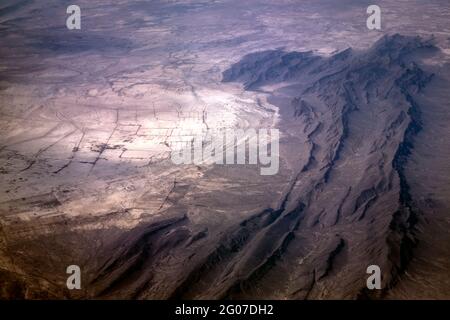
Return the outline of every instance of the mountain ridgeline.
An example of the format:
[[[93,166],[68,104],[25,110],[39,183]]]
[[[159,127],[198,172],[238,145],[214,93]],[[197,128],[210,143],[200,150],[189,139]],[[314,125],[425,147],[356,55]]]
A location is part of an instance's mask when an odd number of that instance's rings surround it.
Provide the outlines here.
[[[433,78],[433,74],[423,71],[416,62],[422,56],[437,52],[431,40],[426,41],[416,37],[396,35],[382,37],[368,50],[356,52],[350,48],[329,57],[322,57],[310,52],[288,52],[273,50],[249,54],[223,73],[223,82],[242,82],[246,90],[262,91],[270,95],[269,101],[280,108],[281,120],[279,126],[284,138],[287,162],[295,163],[295,157],[299,158],[297,166],[293,165],[291,187],[282,208],[278,208],[277,218],[262,230],[265,235],[258,240],[260,248],[267,248],[267,242],[278,243],[277,247],[266,250],[266,256],[257,252],[246,254],[249,258],[247,263],[240,262],[242,275],[223,296],[254,299],[263,291],[270,298],[364,298],[385,297],[406,269],[413,255],[416,242],[415,226],[421,214],[411,195],[407,176],[404,168],[414,147],[414,137],[421,129],[421,108],[415,99]],[[370,292],[366,287],[366,268],[370,265],[380,265],[383,275],[383,290]],[[303,163],[299,154],[307,152],[308,156]],[[270,234],[270,241],[264,240]]]

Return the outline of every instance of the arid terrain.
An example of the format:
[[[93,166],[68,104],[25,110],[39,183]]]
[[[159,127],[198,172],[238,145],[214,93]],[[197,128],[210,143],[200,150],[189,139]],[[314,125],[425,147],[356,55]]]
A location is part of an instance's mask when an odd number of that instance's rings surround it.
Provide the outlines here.
[[[368,1],[295,0],[265,1],[182,1],[80,0],[82,30],[66,29],[67,1],[4,0],[0,3],[0,264],[0,299],[450,299],[450,4],[446,1],[376,1],[382,10],[382,30],[369,30],[366,25]],[[175,165],[170,158],[177,143],[191,141],[199,131],[206,136],[217,129],[250,129],[272,128],[280,130],[280,167],[277,175],[260,175],[259,166],[208,164]],[[367,266],[379,265],[382,272],[382,290],[367,290]],[[68,265],[81,267],[82,290],[69,290],[66,285]]]

